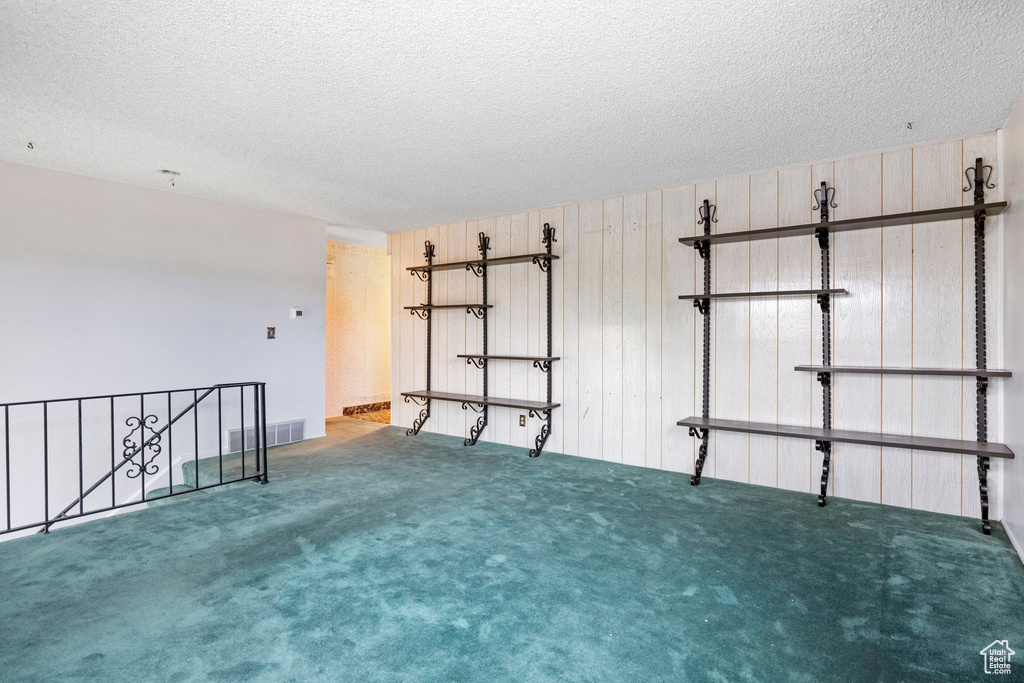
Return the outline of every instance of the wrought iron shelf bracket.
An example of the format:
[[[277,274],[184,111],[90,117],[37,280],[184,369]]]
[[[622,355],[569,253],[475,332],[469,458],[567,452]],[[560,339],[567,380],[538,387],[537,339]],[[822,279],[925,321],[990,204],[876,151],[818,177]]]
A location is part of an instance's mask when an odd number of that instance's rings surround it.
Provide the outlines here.
[[[689,435],[701,441],[690,484],[699,485],[708,451],[708,432],[718,430],[814,440],[817,451],[823,455],[818,506],[826,506],[833,443],[849,443],[923,451],[974,454],[977,458],[982,528],[984,534],[991,533],[987,479],[991,457],[1013,458],[1014,454],[1006,445],[987,441],[987,414],[988,388],[992,378],[1010,378],[1011,371],[987,368],[985,277],[985,219],[1002,212],[1009,205],[1005,201],[985,202],[985,189],[992,189],[992,167],[979,158],[964,173],[966,181],[963,192],[973,192],[974,204],[888,215],[832,221],[829,210],[836,207],[836,190],[823,182],[814,192],[814,210],[820,212],[817,223],[742,232],[711,234],[711,223],[715,222],[715,207],[706,199],[699,210],[703,234],[679,239],[681,243],[695,248],[704,265],[704,292],[678,298],[693,301],[694,307],[703,315],[704,331],[703,356],[703,414],[678,421],[677,425],[687,427]],[[974,221],[975,369],[838,366],[831,365],[831,305],[833,296],[848,293],[845,289],[832,288],[831,279],[831,235],[837,232],[969,218]],[[815,373],[822,390],[822,428],[736,421],[709,417],[710,325],[710,300],[785,295],[813,295],[821,310],[821,365],[796,365],[794,371]],[[895,375],[975,377],[977,440],[971,441],[832,429],[832,376],[837,373]],[[744,292],[712,294],[710,290],[710,249],[711,245],[806,235],[813,235],[820,249],[820,289],[781,292]]]

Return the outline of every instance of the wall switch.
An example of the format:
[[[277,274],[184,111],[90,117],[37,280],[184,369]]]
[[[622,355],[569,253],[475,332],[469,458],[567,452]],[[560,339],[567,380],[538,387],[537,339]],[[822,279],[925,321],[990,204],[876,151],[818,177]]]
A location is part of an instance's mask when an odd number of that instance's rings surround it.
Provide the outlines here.
[[[526,425],[526,416],[524,415],[520,415],[519,418],[519,426],[521,427],[525,427]]]
[[[267,339],[276,339],[276,327],[267,327]]]

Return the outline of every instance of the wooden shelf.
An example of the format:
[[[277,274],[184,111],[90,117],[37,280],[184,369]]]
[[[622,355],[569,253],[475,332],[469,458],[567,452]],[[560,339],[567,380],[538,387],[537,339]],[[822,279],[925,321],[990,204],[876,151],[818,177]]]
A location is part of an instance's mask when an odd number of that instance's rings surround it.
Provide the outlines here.
[[[830,233],[918,223],[926,223],[957,219],[970,218],[979,210],[984,210],[987,216],[997,215],[1007,207],[1008,202],[1002,201],[981,204],[950,207],[879,216],[849,219],[747,231],[735,231],[706,236],[696,236],[680,238],[681,243],[692,246],[699,242],[714,244],[760,240],[796,236],[813,235],[818,228],[827,228]]]
[[[793,370],[808,372],[825,372],[855,374],[878,374],[911,375],[952,376],[973,377],[1008,377],[1012,375],[1011,371],[998,369],[954,369],[932,368],[890,367],[800,365],[799,365]]]
[[[528,361],[547,362],[560,360],[560,357],[534,356],[489,355],[479,354],[457,354],[458,358],[476,359],[497,360],[524,361]]]
[[[848,294],[849,292],[845,289],[811,289],[807,290],[772,291],[752,292],[716,293],[708,295],[702,294],[680,295],[679,299],[685,300],[734,298],[755,297],[788,296],[795,296],[825,294]]]
[[[478,266],[483,265],[490,266],[532,262],[536,259],[547,260],[554,260],[560,258],[556,255],[543,253],[527,254],[503,257],[453,262],[429,265],[407,267],[407,271],[416,271],[427,272],[447,270],[463,270],[471,266]]]
[[[433,391],[413,391],[409,392],[402,392],[401,396],[406,396],[427,399],[481,405],[514,408],[527,410],[542,411],[548,410],[558,407],[559,403],[549,403],[516,399],[467,395]]]
[[[927,451],[970,454],[989,457],[1014,458],[1013,452],[1005,445],[999,443],[957,440],[905,435],[881,434],[877,433],[737,421],[712,418],[689,417],[676,423],[680,426],[716,430],[825,441]]]
[[[425,305],[409,306],[404,307],[405,310],[424,310],[447,309],[489,309],[494,307],[492,305],[476,304],[466,303],[468,304]]]

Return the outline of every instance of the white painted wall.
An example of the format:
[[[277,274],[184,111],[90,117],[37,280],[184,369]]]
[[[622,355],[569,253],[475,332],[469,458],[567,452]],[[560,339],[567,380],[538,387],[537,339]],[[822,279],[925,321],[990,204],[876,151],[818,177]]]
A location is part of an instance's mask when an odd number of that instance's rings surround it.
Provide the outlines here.
[[[306,418],[309,438],[324,434],[324,375],[326,227],[324,221],[255,209],[0,161],[0,308],[5,325],[0,344],[0,401],[7,402],[189,387],[241,381],[267,382],[267,417],[270,422]],[[17,467],[36,468],[35,451],[11,449]],[[288,317],[292,306],[304,307],[305,317],[297,320]],[[275,341],[265,338],[268,325],[278,328]],[[58,509],[69,501],[57,495],[51,506]]]
[[[701,287],[699,260],[678,238],[698,231],[696,208],[705,197],[718,205],[717,231],[737,231],[817,221],[812,191],[824,180],[837,188],[834,216],[840,219],[970,203],[973,197],[962,192],[963,169],[981,155],[998,169],[997,134],[992,132],[967,137],[392,234],[392,393],[424,388],[424,323],[401,308],[424,300],[424,285],[405,270],[421,263],[425,238],[437,245],[437,263],[475,256],[477,232],[491,235],[494,256],[540,250],[540,228],[546,221],[556,227],[553,306],[555,363],[553,432],[547,448],[570,454],[680,472],[693,472],[695,442],[675,421],[700,412],[700,320],[690,304],[677,298]],[[972,222],[955,221],[842,233],[833,238],[833,286],[851,290],[833,303],[834,364],[970,367],[974,359]],[[820,311],[809,296],[777,299],[741,299],[713,304],[711,408],[712,417],[820,426],[822,393],[812,374],[793,371],[796,364],[820,363]],[[835,496],[969,516],[981,514],[974,457],[835,444],[830,491]],[[974,438],[974,382],[957,378],[837,375],[834,381],[834,427],[968,439]],[[705,475],[811,493],[818,491],[822,460],[810,441],[718,432],[713,435]],[[817,288],[821,260],[814,240],[808,237],[722,245],[713,249],[713,292]],[[490,340],[493,353],[534,354],[544,347],[543,302],[539,269],[527,264],[490,269]],[[480,394],[481,372],[454,356],[479,347],[479,321],[458,310],[434,313],[433,389]],[[490,394],[537,399],[545,377],[524,363],[491,362]],[[482,439],[526,447],[540,428],[537,420],[518,427],[519,411],[493,407]],[[1001,263],[995,247],[989,250],[989,355],[993,367],[1001,358]],[[437,303],[478,300],[480,280],[459,270],[435,274],[434,299]],[[472,418],[456,404],[435,403],[425,430],[465,437]],[[396,401],[392,423],[409,427],[419,408]],[[1001,517],[998,461],[991,474],[992,517]],[[1003,425],[995,408],[990,417],[990,440],[1000,441]],[[997,243],[1003,221],[989,220],[990,240]],[[1005,381],[993,381],[992,404],[998,406]]]
[[[1004,218],[1006,227],[1000,256],[1004,264],[1003,288],[1005,295],[1003,302],[1005,344],[1005,361],[1008,367],[1016,371],[1024,368],[1024,97],[1020,97],[1011,111],[1003,129],[1003,166],[1005,185],[1004,194],[1012,202]],[[1008,417],[1005,432],[1006,444],[1020,456],[1004,465],[1003,494],[1004,503],[1003,524],[1019,554],[1024,558],[1024,419],[1024,387],[1023,378],[1019,375],[1006,386],[1004,411]]]

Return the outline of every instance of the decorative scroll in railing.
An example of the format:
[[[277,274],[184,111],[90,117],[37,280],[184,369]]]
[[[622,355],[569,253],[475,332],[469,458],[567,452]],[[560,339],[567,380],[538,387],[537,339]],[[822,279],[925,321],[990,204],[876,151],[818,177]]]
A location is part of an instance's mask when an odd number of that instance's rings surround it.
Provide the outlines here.
[[[267,484],[265,383],[245,382],[195,388],[0,404],[0,419],[3,423],[3,469],[0,473],[0,535],[34,529],[47,533],[53,525],[133,505],[246,480]],[[237,446],[224,436],[237,429]]]

